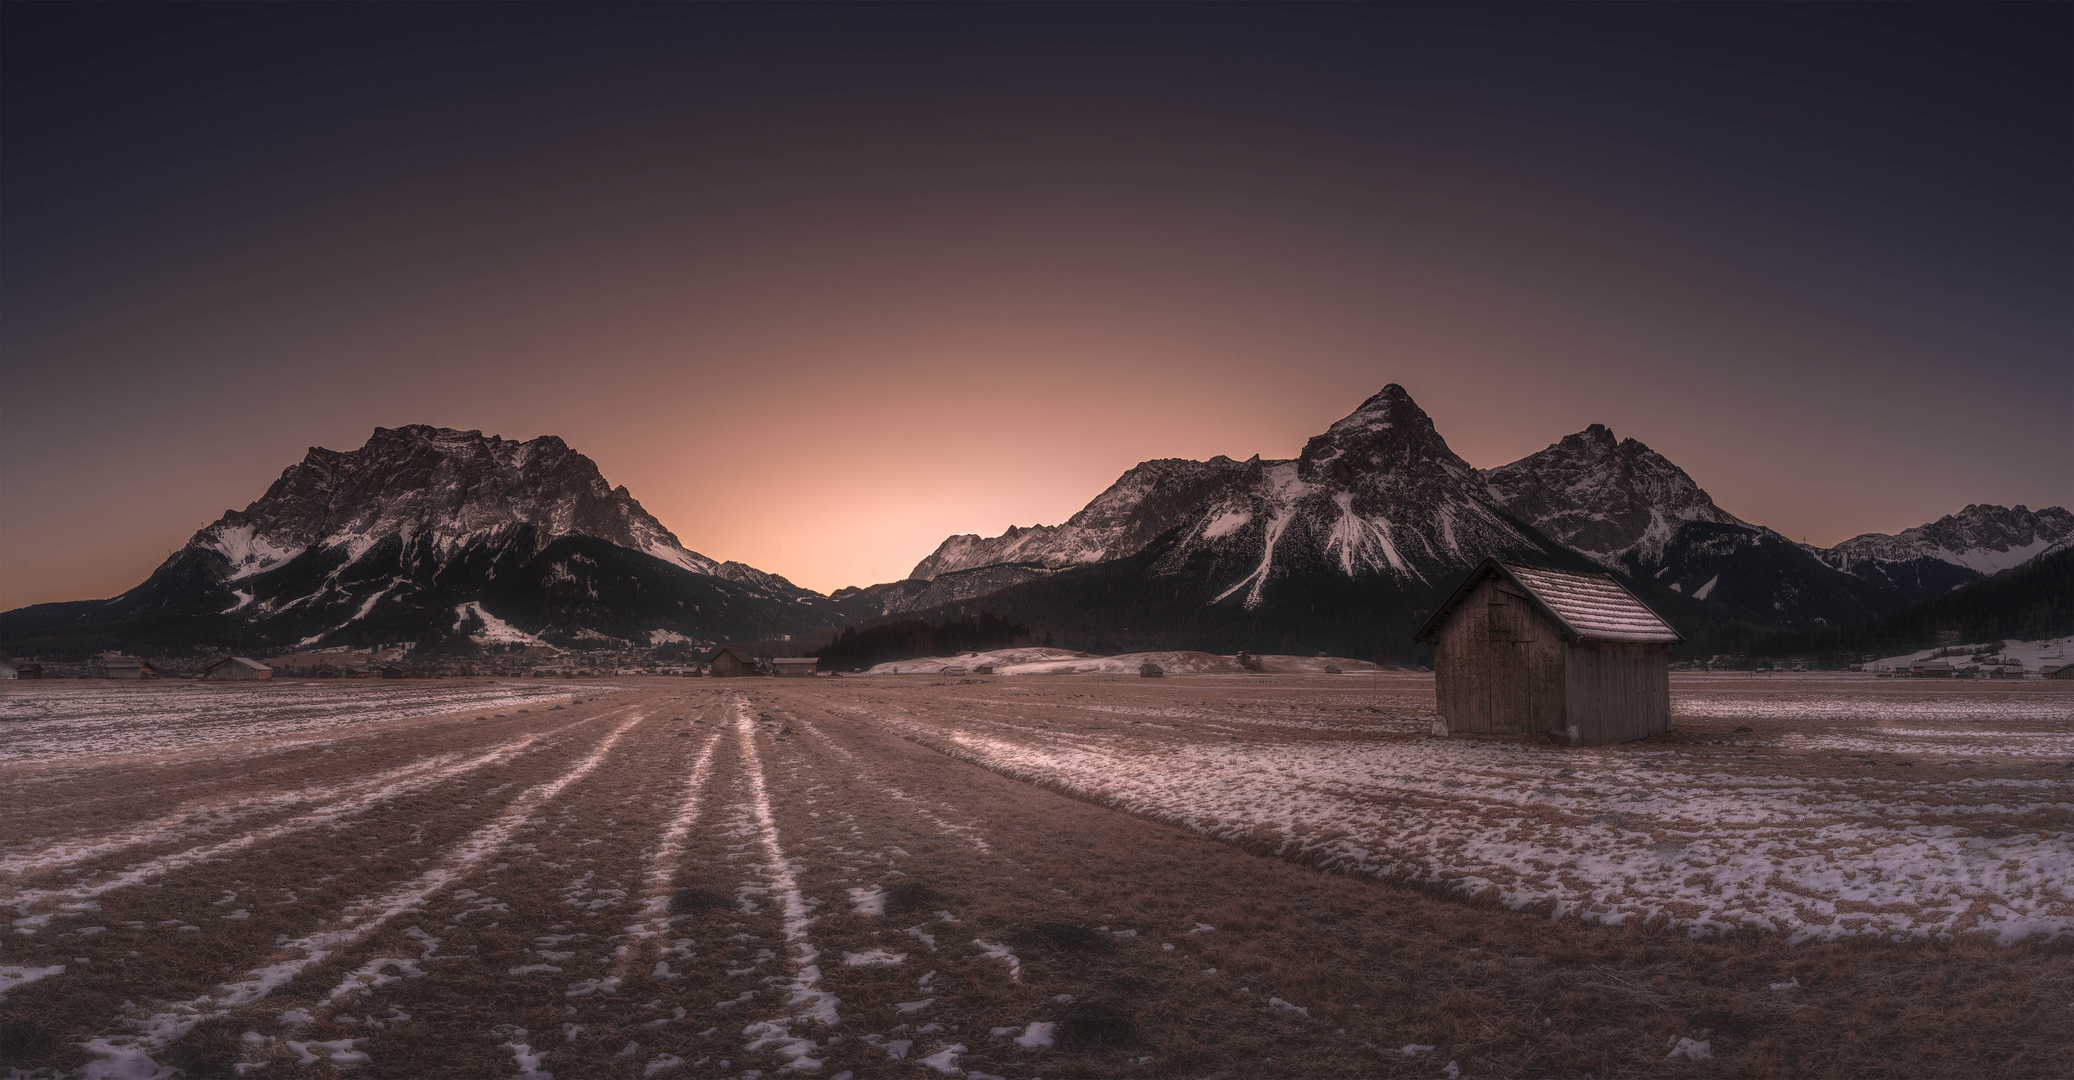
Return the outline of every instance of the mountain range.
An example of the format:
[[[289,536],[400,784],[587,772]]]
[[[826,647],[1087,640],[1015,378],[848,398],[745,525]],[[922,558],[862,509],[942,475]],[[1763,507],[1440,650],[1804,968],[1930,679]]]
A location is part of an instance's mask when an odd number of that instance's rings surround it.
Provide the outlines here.
[[[1867,534],[1827,549],[1808,547],[1726,512],[1678,466],[1641,443],[1594,424],[1512,464],[1480,471],[1455,454],[1408,392],[1393,383],[1309,441],[1295,459],[1157,459],[1136,465],[1063,524],[948,537],[905,580],[821,595],[766,571],[697,554],[559,437],[519,441],[423,425],[379,430],[354,452],[314,448],[246,509],[226,511],[137,587],[111,600],[36,605],[0,615],[0,651],[66,653],[111,648],[157,653],[204,647],[271,649],[408,642],[428,650],[752,640],[897,616],[934,616],[983,607],[1087,648],[1180,647],[1407,655],[1409,633],[1460,575],[1487,555],[1615,573],[1700,644],[1755,629],[1858,625],[2074,544],[2074,513],[1979,505],[1897,535]]]

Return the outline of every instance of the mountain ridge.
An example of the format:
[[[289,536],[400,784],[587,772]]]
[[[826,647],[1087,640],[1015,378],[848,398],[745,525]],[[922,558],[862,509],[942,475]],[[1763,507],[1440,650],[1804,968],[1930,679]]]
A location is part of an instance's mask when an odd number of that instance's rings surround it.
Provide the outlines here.
[[[522,441],[430,425],[378,428],[357,451],[312,448],[252,503],[203,527],[141,584],[111,600],[45,604],[0,614],[0,640],[10,644],[142,640],[288,647],[409,640],[440,649],[760,638],[922,611],[954,612],[982,604],[1045,630],[1070,634],[1075,620],[1146,647],[1199,647],[1191,632],[1229,641],[1343,649],[1350,639],[1395,648],[1386,633],[1487,554],[1613,574],[1701,638],[1768,628],[1861,623],[2012,564],[2074,544],[2074,513],[1978,505],[1895,535],[1866,534],[1829,549],[1801,545],[1721,509],[1687,472],[1640,441],[1595,424],[1508,464],[1480,471],[1459,457],[1402,385],[1391,383],[1306,443],[1292,459],[1154,458],[1132,467],[1062,524],[947,537],[903,580],[822,595],[768,571],[695,553],[590,460],[553,435]]]
[[[0,635],[34,641],[38,633],[81,639],[94,633],[121,643],[136,638],[165,647],[178,641],[277,648],[408,641],[431,647],[495,647],[642,639],[660,631],[695,639],[769,636],[848,621],[852,612],[775,574],[736,562],[718,562],[687,548],[622,486],[609,486],[594,462],[551,434],[520,442],[469,430],[411,425],[378,429],[355,451],[314,447],[243,510],[230,510],[200,530],[138,586],[108,601],[38,606],[0,615]]]

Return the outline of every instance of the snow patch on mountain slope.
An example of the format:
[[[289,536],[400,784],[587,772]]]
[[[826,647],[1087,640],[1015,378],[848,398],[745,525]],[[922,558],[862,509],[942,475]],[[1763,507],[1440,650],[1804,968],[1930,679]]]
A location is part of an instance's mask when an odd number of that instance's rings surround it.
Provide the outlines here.
[[[247,525],[214,526],[207,533],[207,539],[196,538],[204,546],[221,554],[230,562],[232,570],[226,580],[237,580],[268,570],[302,553],[306,546],[278,543],[260,535],[256,527]]]
[[[456,619],[452,629],[458,633],[471,616],[482,621],[483,628],[471,635],[472,639],[482,643],[503,644],[546,645],[540,639],[519,629],[490,613],[478,602],[472,601],[458,605],[455,609]]]

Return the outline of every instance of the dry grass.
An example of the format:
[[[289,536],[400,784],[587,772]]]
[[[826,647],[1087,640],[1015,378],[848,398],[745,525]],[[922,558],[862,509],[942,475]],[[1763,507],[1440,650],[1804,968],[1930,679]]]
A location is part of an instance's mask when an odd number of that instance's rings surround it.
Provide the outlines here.
[[[1452,1060],[1465,1076],[2056,1076],[2074,1074],[2074,951],[2066,942],[1998,947],[1986,941],[1794,943],[1748,931],[1698,941],[1661,925],[1610,928],[1504,908],[1492,899],[1329,872],[996,774],[901,737],[885,723],[1097,736],[1145,752],[1171,746],[1412,739],[1432,696],[1421,680],[1235,679],[650,683],[560,712],[342,734],[323,774],[370,773],[431,752],[480,752],[525,733],[555,731],[538,749],[396,800],[334,832],[289,835],[101,897],[99,910],[60,912],[36,933],[8,935],[4,964],[66,964],[66,973],[15,989],[0,1005],[0,1067],[71,1070],[93,1059],[78,1044],[285,957],[275,942],[336,925],[356,901],[424,875],[531,789],[569,773],[624,716],[642,715],[599,767],[529,813],[494,854],[264,998],[202,1023],[154,1057],[196,1076],[227,1075],[238,1062],[268,1062],[264,1077],[516,1075],[515,1043],[546,1054],[538,1066],[560,1077],[638,1077],[670,1054],[658,1076],[771,1075],[788,1062],[774,1047],[746,1051],[748,1025],[787,1017],[798,957],[766,859],[750,781],[762,777],[778,842],[811,916],[802,939],[819,952],[820,988],[839,997],[840,1029],[793,1028],[817,1041],[822,1075],[936,1077],[911,1059],[960,1043],[959,1068],[1012,1077],[1435,1076]],[[234,768],[191,760],[197,776],[154,782],[136,761],[73,764],[74,778],[7,788],[58,795],[5,807],[50,835],[110,832],[212,798],[281,788],[306,772],[286,753]],[[1814,778],[1926,767],[1753,745],[1808,730],[1787,720],[1689,716],[1667,740],[1714,768],[1799,769]],[[634,937],[659,837],[682,808],[693,761],[718,737],[683,854],[664,877],[660,937]],[[423,974],[328,998],[349,973],[381,957],[417,960]],[[1993,759],[1947,773],[2065,778],[2062,762]],[[289,1042],[356,1040],[366,1064],[304,1063]],[[18,887],[91,878],[144,856],[133,852]],[[1713,1061],[1667,1060],[1678,1037],[1709,1041]],[[1706,684],[1723,701],[1774,693],[1777,685]],[[1048,1050],[1013,1042],[1033,1021],[1058,1025]],[[852,911],[852,890],[878,890],[885,914]],[[898,965],[845,966],[844,955],[905,953]],[[755,753],[745,758],[735,728],[739,695]],[[610,992],[570,993],[585,981],[617,977]],[[277,818],[229,823],[217,841]],[[895,1039],[915,1041],[904,1061],[885,1049]]]

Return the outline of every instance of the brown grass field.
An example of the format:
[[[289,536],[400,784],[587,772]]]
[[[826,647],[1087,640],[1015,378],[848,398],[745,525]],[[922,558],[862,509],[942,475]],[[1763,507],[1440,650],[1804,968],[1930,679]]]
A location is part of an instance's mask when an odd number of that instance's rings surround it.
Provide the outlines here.
[[[0,696],[0,983],[0,1075],[346,1077],[1516,1077],[2062,1077],[2074,1071],[2074,686],[1681,676],[1673,685],[1678,731],[1628,747],[1576,750],[1431,738],[1431,679],[1406,676],[1025,677],[783,680],[618,679],[548,687],[454,711],[451,696],[357,721],[351,707],[280,724],[210,719],[268,715],[297,685],[246,688],[174,716],[144,706],[209,691],[147,685],[105,726],[65,725],[70,694],[110,694],[92,684],[8,687]],[[338,685],[326,694],[407,692]]]

